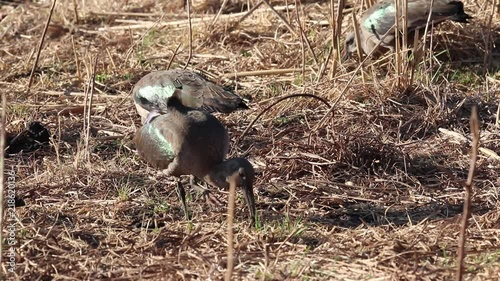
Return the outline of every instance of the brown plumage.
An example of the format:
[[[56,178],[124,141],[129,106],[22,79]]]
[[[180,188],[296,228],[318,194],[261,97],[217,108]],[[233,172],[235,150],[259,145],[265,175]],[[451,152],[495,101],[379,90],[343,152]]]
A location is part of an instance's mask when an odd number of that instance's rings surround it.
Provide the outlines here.
[[[249,208],[251,219],[255,220],[255,207],[253,189],[254,170],[251,164],[243,158],[224,159],[228,151],[229,139],[227,131],[223,124],[214,116],[202,111],[189,108],[181,104],[175,97],[168,101],[165,113],[161,115],[153,112],[147,117],[148,121],[136,132],[134,139],[139,154],[153,167],[164,170],[167,175],[178,177],[185,175],[191,175],[208,183],[221,188],[229,188],[225,178],[237,171],[239,172],[239,184],[243,189],[244,196]],[[179,193],[187,216],[183,189],[178,180]]]

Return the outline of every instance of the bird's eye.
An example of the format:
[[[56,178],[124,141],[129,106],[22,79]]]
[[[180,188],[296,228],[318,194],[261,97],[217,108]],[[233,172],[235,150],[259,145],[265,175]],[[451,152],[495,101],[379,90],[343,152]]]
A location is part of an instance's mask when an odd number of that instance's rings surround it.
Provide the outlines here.
[[[239,173],[239,177],[240,177],[242,181],[246,181],[246,175],[243,169],[241,169],[237,172]]]

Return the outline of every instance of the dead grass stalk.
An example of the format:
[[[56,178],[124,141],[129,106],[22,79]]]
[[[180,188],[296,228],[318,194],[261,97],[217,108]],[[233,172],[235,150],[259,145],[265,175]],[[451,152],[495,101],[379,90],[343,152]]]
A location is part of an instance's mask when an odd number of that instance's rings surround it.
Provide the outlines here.
[[[31,71],[29,80],[26,92],[27,96],[30,92],[33,80],[33,76],[37,67],[42,49],[43,47],[44,40],[51,20],[54,9],[56,5],[56,0],[53,0],[50,10],[42,35],[41,35],[34,63]],[[35,100],[36,102],[36,98],[35,96]]]
[[[235,204],[236,188],[237,184],[236,181],[239,176],[237,171],[236,171],[226,179],[229,184],[229,195],[228,199],[227,220],[227,262],[225,280],[230,281],[234,267],[234,228],[233,226],[235,210]]]
[[[472,141],[470,159],[470,165],[467,179],[465,183],[464,204],[462,216],[462,220],[460,230],[459,241],[457,249],[457,255],[458,263],[457,261],[456,281],[460,281],[463,280],[464,266],[464,259],[466,255],[465,245],[468,225],[468,221],[471,215],[471,209],[473,189],[473,182],[477,164],[479,142],[480,138],[480,128],[479,119],[477,111],[477,106],[473,106],[470,119],[470,128],[472,136]]]

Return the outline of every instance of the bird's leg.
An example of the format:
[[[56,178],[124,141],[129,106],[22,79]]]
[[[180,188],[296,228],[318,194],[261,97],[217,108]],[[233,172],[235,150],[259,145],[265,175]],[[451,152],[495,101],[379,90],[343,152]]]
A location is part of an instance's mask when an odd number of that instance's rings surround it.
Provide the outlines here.
[[[221,206],[222,204],[208,189],[201,186],[195,183],[195,178],[194,176],[190,176],[190,184],[193,189],[203,194],[207,204],[213,206]]]
[[[177,192],[183,206],[184,213],[187,220],[190,220],[190,218],[187,207],[186,199],[186,195],[185,190],[180,180],[178,180],[177,183]]]

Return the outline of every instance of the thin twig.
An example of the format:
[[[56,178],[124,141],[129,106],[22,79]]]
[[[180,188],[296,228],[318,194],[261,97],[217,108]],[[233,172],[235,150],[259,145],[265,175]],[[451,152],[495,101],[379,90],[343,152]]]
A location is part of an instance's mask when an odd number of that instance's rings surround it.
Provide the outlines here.
[[[170,17],[174,17],[178,15],[177,13],[150,13],[130,12],[119,12],[121,11],[114,12],[94,11],[90,11],[90,15],[105,16],[111,16],[132,17],[150,17],[148,18],[155,17],[159,17],[163,15],[169,16]]]
[[[285,25],[288,29],[294,36],[298,37],[298,35],[294,30],[293,28],[287,20],[280,14],[278,12],[268,1],[269,0],[263,0],[263,1],[272,11]]]
[[[323,76],[326,69],[328,63],[331,58],[331,56],[333,52],[334,47],[330,47],[329,46],[328,51],[326,58],[323,63],[322,63],[318,72],[318,74],[316,78],[316,86],[318,85],[320,81]]]
[[[433,10],[434,0],[431,0],[430,5],[428,16],[426,24],[424,31],[423,38],[423,51],[425,51],[425,49],[427,41],[427,35],[431,22],[431,18]],[[429,68],[430,70],[432,66],[432,42],[431,40],[429,50],[430,50],[429,55],[429,59],[430,63]],[[425,60],[423,60],[424,64],[424,68],[426,67],[425,64]],[[428,85],[430,82],[431,81],[427,81]],[[432,41],[432,36],[431,39]],[[430,76],[425,76],[428,77]]]
[[[87,114],[88,106],[88,101],[90,92],[91,84],[91,80],[92,74],[88,66],[88,60],[90,60],[90,58],[88,58],[88,54],[87,53],[87,58],[83,60],[85,67],[88,79],[86,84],[85,91],[83,107],[83,114],[82,123],[83,121],[82,130],[82,135],[86,136],[85,135],[85,128],[87,128],[87,119],[85,116],[86,112]],[[60,113],[58,113],[59,117]]]
[[[253,76],[274,75],[284,74],[289,73],[299,72],[302,70],[298,68],[292,68],[290,69],[272,69],[266,70],[246,71],[236,72],[223,74],[222,77],[227,78],[233,78],[240,77]]]
[[[192,38],[192,25],[190,9],[190,0],[186,1],[187,14],[188,18],[188,22],[189,34],[188,32],[189,38],[189,43],[188,58],[184,66],[184,69],[186,69],[190,62],[192,58],[193,51]]]
[[[224,0],[221,6],[211,24],[212,28],[213,27],[217,21],[223,10],[227,4],[227,2],[230,0]]]
[[[304,31],[304,28],[302,24],[303,22],[300,18],[299,11],[298,6],[299,8],[300,3],[296,0],[296,15],[299,28],[301,35],[307,47],[311,53],[313,59],[315,63],[318,67],[319,69],[319,63],[317,57],[307,36]]]
[[[342,28],[343,13],[346,12],[344,8],[345,8],[345,0],[338,0],[337,10],[337,14],[335,18],[336,22],[335,24],[336,28],[335,31],[335,35],[336,37],[340,37]]]
[[[477,163],[478,149],[480,136],[479,121],[477,110],[477,106],[473,106],[470,119],[470,128],[472,135],[472,141],[470,161],[470,165],[467,179],[465,185],[464,203],[460,233],[458,246],[457,253],[457,268],[455,281],[460,281],[463,279],[464,265],[463,261],[465,257],[466,253],[465,248],[466,232],[468,224],[468,220],[471,214],[471,200],[473,184],[473,180],[476,168]]]
[[[79,23],[78,8],[77,1],[75,0],[73,0],[73,9],[75,20],[74,24],[76,25],[80,24]]]
[[[37,53],[34,64],[33,65],[32,70],[30,75],[27,89],[26,94],[29,94],[31,86],[33,82],[33,77],[35,70],[37,67],[42,48],[43,44],[51,19],[56,3],[56,0],[53,0],[53,2],[46,22],[38,47]]]
[[[395,24],[395,33],[394,31],[395,39],[395,49],[394,56],[395,54],[396,75],[398,87],[402,84],[400,84],[401,76],[401,47],[400,40],[401,36],[400,31],[400,26],[401,10],[400,8],[401,0],[396,0],[395,2],[394,0],[395,10],[394,18]]]
[[[352,19],[356,43],[358,57],[359,63],[361,67],[361,72],[362,82],[366,84],[366,77],[363,65],[363,58],[362,54],[363,54],[361,38],[359,31],[359,26],[357,22],[355,14],[353,14]]]
[[[287,99],[297,97],[307,97],[314,98],[320,101],[326,105],[326,106],[330,107],[330,106],[329,102],[325,99],[316,95],[310,94],[306,94],[302,93],[304,94],[294,94],[281,97],[276,101],[267,107],[258,114],[246,128],[241,135],[237,138],[236,143],[238,143],[240,139],[242,139],[257,120],[266,112],[279,103]]]
[[[486,37],[485,44],[484,63],[483,61],[484,69],[484,73],[487,73],[487,71],[491,64],[491,54],[492,44],[490,43],[492,38],[493,28],[492,24],[495,11],[494,11],[496,4],[496,0],[492,1],[491,12],[489,15],[488,22],[487,27],[488,25],[487,31],[488,29],[488,34]]]
[[[402,15],[401,13],[402,19],[402,43],[401,48],[402,48],[400,56],[400,60],[403,73],[404,81],[404,86],[405,88],[409,86],[408,81],[408,28],[407,24],[408,24],[407,20],[408,16],[408,5],[407,1],[401,1]],[[414,41],[414,45],[416,42],[418,41]]]
[[[414,42],[413,47],[413,59],[411,62],[410,66],[411,70],[410,77],[410,81],[408,85],[409,88],[413,83],[415,77],[415,73],[416,69],[423,57],[425,46],[416,43],[419,42],[419,34],[420,30],[416,28],[413,41]]]
[[[300,84],[304,85],[305,81],[305,50],[304,46],[305,36],[303,36],[303,32],[300,20],[300,18],[298,10],[299,4],[297,0],[295,0],[295,4],[297,8],[295,9],[297,21],[299,28],[299,30],[301,34],[300,38],[301,52],[301,56],[302,60],[301,65],[302,72],[301,70],[302,78],[302,83]],[[305,90],[305,86],[303,89]]]
[[[51,109],[57,109],[76,108],[83,108],[85,103],[60,104],[51,104],[47,103],[40,105],[42,104],[24,103],[10,103],[8,104],[14,107],[17,106],[22,106],[28,108],[36,108],[36,110]],[[103,108],[108,104],[106,103],[100,103],[98,104],[93,104],[94,107],[99,106]],[[79,96],[86,96],[83,94]],[[121,97],[117,97],[123,99],[122,95]]]
[[[336,39],[340,39],[336,36],[336,31],[337,27],[335,17],[335,11],[334,0],[330,0],[330,18],[332,19],[330,23],[332,42],[332,46],[334,50],[335,48],[335,55],[333,59],[333,65],[331,69],[331,74],[330,79],[333,78],[334,74],[336,71],[337,66],[338,62],[338,57],[339,51],[338,53],[339,41]],[[325,67],[328,63],[327,59],[325,63]]]
[[[403,9],[402,13],[403,19],[404,17],[402,24],[403,34],[403,38],[402,45],[404,49],[407,49],[408,43],[408,1],[402,1],[402,9]],[[405,58],[407,57],[406,55]]]
[[[86,126],[85,143],[85,147],[87,159],[87,161],[90,161],[89,146],[90,132],[91,122],[92,110],[92,106],[93,98],[95,90],[95,81],[97,66],[99,55],[100,54],[96,54],[93,65],[92,74],[90,78],[90,95],[88,100],[89,100],[86,113],[86,122],[87,128]]]
[[[181,45],[181,43],[179,43],[174,51],[174,52],[171,57],[168,63],[166,68],[167,70],[170,69],[172,63],[177,54],[179,49]]]
[[[102,27],[98,28],[98,31],[124,30],[139,29],[146,28],[150,28],[155,26],[160,27],[169,26],[173,26],[180,27],[188,24],[188,20],[178,20],[167,22],[162,22],[160,18],[160,20],[154,22],[148,21],[142,21],[138,24],[130,25],[122,25],[118,26]],[[233,19],[243,17],[238,21],[241,22],[243,18],[247,17],[250,14],[247,12],[243,12],[239,13],[236,13],[219,16],[219,21],[221,20],[228,21]],[[202,17],[192,18],[192,24],[197,25],[205,24],[213,16],[206,16]],[[281,6],[277,7],[273,7],[272,12],[282,11],[288,9],[292,9],[296,7],[292,6],[290,7],[286,6]],[[268,9],[263,9],[256,12],[260,13],[268,13]],[[125,20],[116,19],[115,22],[125,22]],[[296,35],[296,33],[292,30],[291,32]],[[162,19],[166,14],[162,14]]]
[[[333,66],[330,73],[330,80],[336,75],[338,64],[340,60],[339,54],[340,46],[340,39],[342,27],[343,12],[345,5],[345,0],[338,0],[337,11],[336,15],[334,15],[334,5],[333,0],[331,0],[331,14],[332,18],[335,16],[334,20],[332,22],[332,38],[333,46],[335,50],[333,61]]]
[[[236,22],[229,28],[227,29],[227,33],[229,33],[231,32],[238,27],[241,22],[242,22],[247,18],[255,11],[257,10],[257,8],[261,6],[264,2],[262,0],[256,4],[245,14]]]
[[[81,76],[80,65],[77,53],[77,51],[74,40],[74,36],[71,36],[71,40],[73,52],[75,60],[76,74],[79,80],[81,80],[82,77]]]
[[[497,126],[500,126],[500,100],[499,100],[497,108],[496,117],[496,122],[495,122]]]
[[[85,96],[85,92],[78,92],[64,91],[66,92],[58,91],[54,91],[49,90],[45,91],[35,91],[39,94],[50,96],[61,96],[72,97],[70,96],[77,97],[83,97]],[[108,99],[123,99],[124,97],[119,95],[115,95],[99,94],[98,96],[99,98]],[[67,104],[63,104],[62,106],[67,106]],[[37,104],[36,106],[41,106]],[[46,106],[48,105],[43,105]]]

